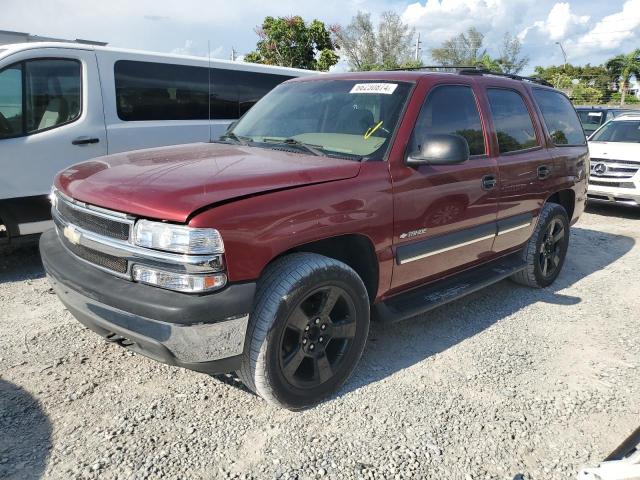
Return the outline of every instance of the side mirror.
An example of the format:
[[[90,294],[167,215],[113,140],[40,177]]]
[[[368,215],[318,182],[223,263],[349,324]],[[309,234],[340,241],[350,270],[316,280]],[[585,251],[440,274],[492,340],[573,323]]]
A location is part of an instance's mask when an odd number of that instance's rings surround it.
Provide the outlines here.
[[[430,164],[435,165],[439,165],[460,164],[466,162],[470,156],[469,146],[467,141],[464,137],[454,134],[434,134],[425,136],[420,151],[411,153],[406,160],[407,166],[417,166]]]

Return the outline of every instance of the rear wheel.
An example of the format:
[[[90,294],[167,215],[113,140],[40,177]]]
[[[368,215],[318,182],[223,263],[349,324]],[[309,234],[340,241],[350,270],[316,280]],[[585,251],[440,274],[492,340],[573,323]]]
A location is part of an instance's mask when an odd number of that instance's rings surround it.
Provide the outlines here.
[[[545,287],[554,282],[561,270],[565,260],[569,242],[570,228],[567,213],[561,205],[552,203],[546,203],[542,210],[535,230],[523,252],[523,257],[527,264],[526,268],[511,277],[515,282],[532,287]]]
[[[293,410],[310,407],[336,391],[347,379],[355,367],[363,351],[369,327],[369,302],[365,286],[356,272],[344,263],[316,254],[300,253],[290,255],[278,260],[268,268],[260,281],[248,329],[242,369],[237,373],[245,385],[273,404]]]

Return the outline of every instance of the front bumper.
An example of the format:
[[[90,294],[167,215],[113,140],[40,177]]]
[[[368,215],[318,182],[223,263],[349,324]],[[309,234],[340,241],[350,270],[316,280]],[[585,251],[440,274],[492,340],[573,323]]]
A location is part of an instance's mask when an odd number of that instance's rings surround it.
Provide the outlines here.
[[[589,184],[587,195],[588,200],[592,200],[617,203],[632,206],[640,206],[640,188],[625,188],[609,186],[602,184],[595,185]]]
[[[80,261],[62,245],[54,228],[42,234],[40,241],[42,261],[52,286],[62,302],[81,323],[109,340],[161,362],[212,374],[236,371],[240,366],[247,325],[255,290],[255,283],[234,284],[214,293],[203,295],[188,295],[132,282],[109,274]]]

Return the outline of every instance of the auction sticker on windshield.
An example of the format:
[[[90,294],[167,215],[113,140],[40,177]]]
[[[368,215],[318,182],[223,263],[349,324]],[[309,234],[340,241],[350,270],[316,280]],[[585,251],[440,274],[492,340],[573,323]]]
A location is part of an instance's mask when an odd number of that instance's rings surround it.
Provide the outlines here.
[[[399,84],[387,83],[365,83],[363,84],[355,84],[351,89],[350,93],[359,93],[382,94],[392,94],[395,90]]]

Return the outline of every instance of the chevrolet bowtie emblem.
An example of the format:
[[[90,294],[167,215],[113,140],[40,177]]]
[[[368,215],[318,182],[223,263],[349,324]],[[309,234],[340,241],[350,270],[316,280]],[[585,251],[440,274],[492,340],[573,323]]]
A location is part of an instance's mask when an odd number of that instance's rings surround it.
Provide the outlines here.
[[[73,225],[69,225],[64,228],[63,233],[64,235],[69,241],[70,242],[75,245],[79,244],[82,236],[81,232],[79,232]]]

